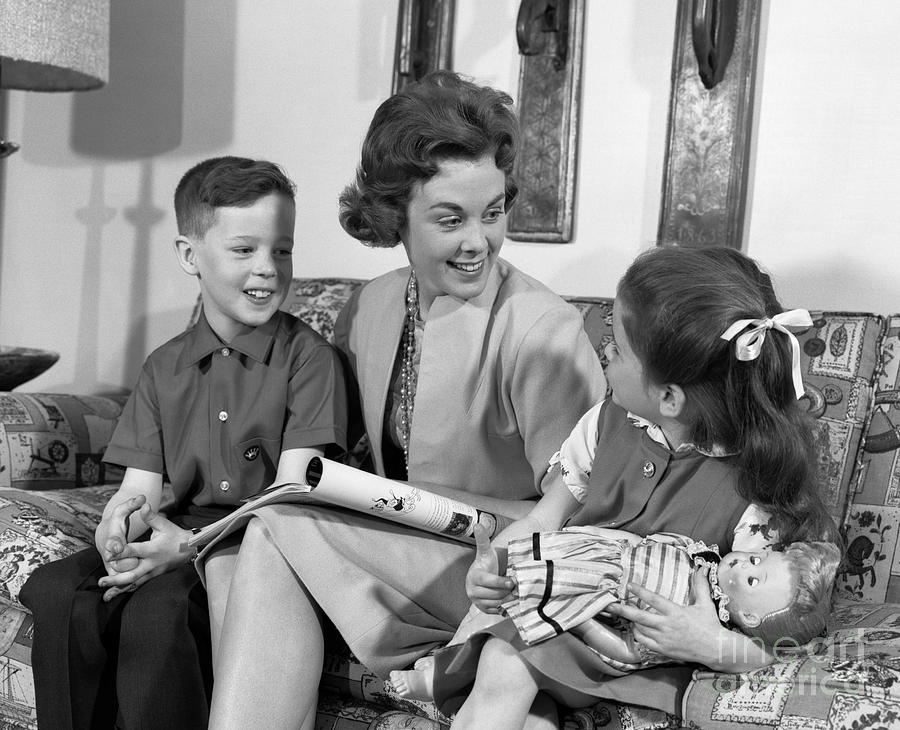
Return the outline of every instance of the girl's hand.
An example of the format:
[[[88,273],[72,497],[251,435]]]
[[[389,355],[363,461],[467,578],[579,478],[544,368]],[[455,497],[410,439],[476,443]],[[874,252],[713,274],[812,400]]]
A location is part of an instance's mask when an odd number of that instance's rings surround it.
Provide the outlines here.
[[[466,581],[466,589],[469,598],[475,606],[484,613],[495,614],[499,613],[500,605],[514,587],[512,579],[499,575],[499,557],[497,551],[491,544],[486,529],[479,524],[474,527],[474,535],[476,543],[476,556],[467,574]]]
[[[649,648],[675,660],[702,664],[715,671],[738,673],[750,671],[769,665],[775,661],[775,654],[760,643],[740,633],[726,629],[719,622],[715,606],[709,594],[708,567],[696,570],[692,578],[693,602],[687,606],[680,606],[651,591],[629,583],[629,589],[650,606],[652,610],[642,610],[620,603],[611,604],[606,611],[632,621],[634,638]]]
[[[705,566],[695,571],[692,577],[692,604],[685,606],[676,604],[658,594],[631,583],[627,588],[654,610],[644,610],[622,603],[614,603],[607,607],[606,611],[632,621],[634,638],[648,648],[675,660],[703,664],[714,670],[722,665],[726,648],[723,643],[723,634],[733,634],[720,625],[715,606],[709,594],[708,573],[709,567]]]
[[[153,530],[150,539],[144,542],[130,542],[118,554],[118,560],[133,559],[137,562],[132,570],[121,571],[101,578],[98,582],[99,587],[107,589],[103,597],[105,602],[122,593],[135,590],[153,577],[169,571],[187,562],[194,553],[193,549],[187,549],[187,542],[192,533],[177,526],[159,512],[154,512],[147,503],[140,508],[140,518]]]

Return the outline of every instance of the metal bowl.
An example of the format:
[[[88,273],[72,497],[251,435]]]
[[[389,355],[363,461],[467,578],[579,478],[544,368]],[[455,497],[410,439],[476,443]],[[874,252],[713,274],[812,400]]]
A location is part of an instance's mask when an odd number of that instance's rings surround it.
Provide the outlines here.
[[[59,353],[45,350],[32,348],[4,346],[0,345],[0,391],[9,391],[41,374],[54,364],[59,358]]]

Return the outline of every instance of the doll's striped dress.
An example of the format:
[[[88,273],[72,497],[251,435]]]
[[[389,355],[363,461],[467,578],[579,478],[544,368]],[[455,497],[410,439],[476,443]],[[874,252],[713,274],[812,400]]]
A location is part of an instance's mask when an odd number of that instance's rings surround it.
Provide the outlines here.
[[[612,602],[624,601],[642,608],[648,607],[634,595],[627,592],[628,582],[642,586],[682,605],[689,603],[695,556],[715,554],[715,548],[674,533],[660,533],[645,537],[637,545],[625,540],[611,539],[595,528],[585,526],[564,529],[560,531],[538,533],[511,541],[508,548],[508,574],[516,580],[516,587],[503,606],[504,613],[513,621],[522,639],[532,645],[553,637],[597,615]]]

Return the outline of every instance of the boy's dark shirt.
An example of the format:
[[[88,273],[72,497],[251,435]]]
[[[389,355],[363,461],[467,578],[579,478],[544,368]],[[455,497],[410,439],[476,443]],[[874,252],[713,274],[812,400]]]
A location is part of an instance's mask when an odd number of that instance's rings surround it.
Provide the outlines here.
[[[240,334],[226,345],[214,334],[202,312],[196,325],[158,348],[148,357],[103,458],[107,462],[163,474],[171,483],[177,504],[169,515],[190,515],[179,522],[188,527],[208,524],[273,482],[282,450],[328,445],[346,448],[346,394],[341,366],[333,348],[307,325],[289,314],[279,311],[265,324]]]

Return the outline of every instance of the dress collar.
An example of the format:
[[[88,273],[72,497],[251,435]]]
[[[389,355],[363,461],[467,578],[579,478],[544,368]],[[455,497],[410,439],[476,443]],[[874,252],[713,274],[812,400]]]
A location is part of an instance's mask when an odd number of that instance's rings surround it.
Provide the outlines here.
[[[727,606],[731,598],[721,589],[718,579],[718,570],[721,559],[716,545],[707,546],[703,543],[698,541],[690,550],[691,556],[695,566],[709,565],[708,579],[711,597],[716,606],[719,621],[728,626],[731,618]]]
[[[712,448],[707,450],[689,442],[682,443],[677,448],[673,449],[667,440],[660,426],[648,420],[634,414],[629,411],[627,414],[628,419],[635,427],[644,429],[648,436],[652,440],[677,454],[693,451],[705,456],[716,458],[720,458],[734,455],[725,450],[721,445],[713,444]]]

